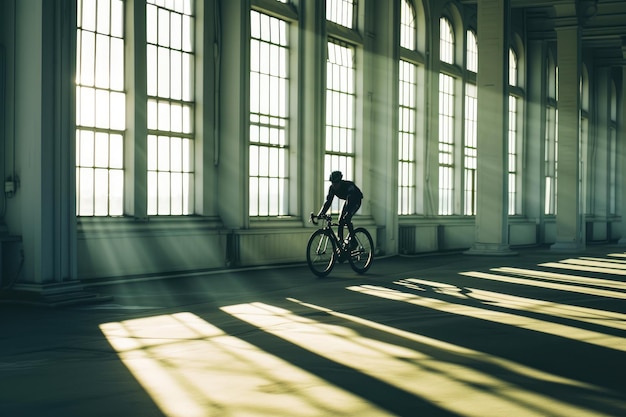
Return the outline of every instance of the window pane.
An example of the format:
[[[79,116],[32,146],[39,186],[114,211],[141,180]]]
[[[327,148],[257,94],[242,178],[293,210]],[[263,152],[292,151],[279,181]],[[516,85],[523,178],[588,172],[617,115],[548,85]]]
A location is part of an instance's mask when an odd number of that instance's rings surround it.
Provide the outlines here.
[[[508,214],[512,215],[517,214],[517,166],[517,99],[513,96],[509,96],[509,112],[508,141],[508,158],[509,192],[509,203]]]
[[[287,34],[288,25],[286,21],[252,10],[250,13],[251,23],[250,56],[250,109],[249,184],[249,216],[276,216],[289,214],[288,205],[281,202],[286,201],[287,187],[281,184],[288,184],[288,172],[285,168],[288,160],[287,120],[288,96],[288,68],[289,54]]]
[[[478,48],[476,36],[474,32],[468,29],[467,34],[467,63],[466,68],[470,71],[477,73],[478,71]]]
[[[476,211],[475,198],[476,194],[477,136],[477,86],[468,83],[466,86],[465,109],[465,127],[464,166],[464,215],[475,215]]]
[[[194,106],[193,41],[193,4],[190,0],[170,1],[148,0],[147,26],[148,94],[148,128],[149,132],[148,149],[148,215],[192,215],[194,178],[193,171],[194,136],[192,115]]]
[[[343,26],[353,29],[354,27],[354,19],[357,0],[327,0],[326,5],[326,19]]]
[[[439,205],[438,212],[442,215],[448,215],[453,214],[454,169],[454,120],[455,116],[454,111],[454,78],[444,74],[440,74],[439,79]]]
[[[398,169],[398,214],[402,215],[415,214],[415,208],[414,200],[415,198],[416,186],[414,174],[415,170],[415,157],[414,153],[416,133],[415,119],[416,109],[415,95],[417,89],[415,72],[418,70],[414,64],[401,60],[399,67],[399,108],[398,149],[399,158]]]
[[[445,18],[440,18],[440,60],[450,64],[454,64],[454,47],[455,47],[453,30],[449,20]]]
[[[416,50],[416,16],[415,11],[411,3],[407,0],[402,0],[401,9],[400,41],[400,45],[405,48],[412,50]]]
[[[122,0],[78,0],[77,9],[77,47],[76,106],[77,142],[76,175],[77,189],[76,208],[78,216],[110,216],[123,214],[124,174],[123,157],[125,121],[124,50],[123,25],[124,20]]]
[[[326,143],[325,148],[326,152],[324,172],[326,177],[331,172],[335,170],[342,171],[345,179],[354,180],[354,157],[355,107],[356,95],[354,79],[356,72],[354,59],[355,51],[354,47],[337,40],[331,39],[327,44],[328,50],[326,95],[327,99],[326,108]],[[339,211],[339,203],[337,198],[330,210],[335,213]],[[326,180],[325,188],[331,184]]]

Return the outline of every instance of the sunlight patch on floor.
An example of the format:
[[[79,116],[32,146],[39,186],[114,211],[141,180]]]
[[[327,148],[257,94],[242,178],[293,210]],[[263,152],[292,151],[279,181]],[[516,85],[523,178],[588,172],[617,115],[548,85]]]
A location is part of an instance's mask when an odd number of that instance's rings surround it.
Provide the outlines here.
[[[626,275],[626,270],[624,269],[609,265],[605,263],[601,264],[604,266],[594,266],[598,263],[580,261],[575,263],[571,261],[563,261],[561,262],[550,262],[539,264],[539,266],[571,270],[601,273],[615,275]]]
[[[466,287],[461,288],[453,285],[412,278],[394,282],[394,284],[405,286],[412,289],[432,288],[435,292],[469,300],[475,300],[490,306],[495,306],[503,308],[547,315],[555,317],[564,318],[617,329],[626,330],[626,314],[552,302],[548,301],[516,296],[495,292]]]
[[[577,407],[522,388],[492,375],[463,364],[440,360],[422,351],[364,336],[352,329],[334,324],[328,324],[294,314],[288,310],[261,303],[248,303],[221,308],[226,312],[269,333],[342,365],[349,367],[413,394],[438,406],[464,417],[514,416],[518,417],[551,415],[555,417],[588,416],[599,416],[603,414]],[[377,294],[377,288],[369,286],[350,287],[355,291],[363,290],[373,295]]]
[[[382,298],[401,301],[411,304],[444,312],[493,322],[561,337],[621,351],[626,351],[626,338],[613,336],[598,332],[527,317],[519,315],[461,304],[452,303],[435,298],[423,297],[414,293],[404,292],[380,286],[364,285],[347,287],[349,290]]]
[[[474,271],[460,272],[459,275],[507,283],[518,284],[526,286],[537,287],[587,295],[592,296],[620,299],[626,299],[626,293],[587,286],[573,285],[556,282],[547,281],[546,279],[556,280],[554,276],[550,273],[543,273],[539,271],[530,270],[526,275],[532,277],[546,280],[528,279],[496,274]],[[513,268],[499,268],[495,271],[508,273],[521,273],[519,269],[515,272]],[[580,283],[583,283],[587,280],[583,279]],[[562,278],[567,282],[568,278]],[[588,285],[594,285],[592,281]]]
[[[261,416],[273,417],[285,415],[294,416],[364,416],[381,417],[390,415],[366,400],[350,393],[306,371],[239,338],[226,334],[218,328],[192,313],[184,312],[174,314],[128,320],[101,324],[100,328],[123,362],[167,417],[188,417],[226,415],[231,416]]]
[[[509,267],[492,268],[491,270],[495,272],[502,272],[534,278],[545,279],[561,282],[578,284],[616,289],[622,289],[626,290],[626,282],[613,280],[566,274],[565,274],[529,269]],[[566,290],[572,292],[572,289]],[[572,287],[576,289],[580,287]]]
[[[602,393],[604,389],[585,383],[538,370],[509,360],[454,344],[397,328],[356,316],[336,311],[292,298],[287,299],[293,302],[311,308],[348,321],[412,341],[436,350],[444,354],[449,354],[461,357],[464,361],[468,361],[496,366],[506,372],[526,377],[538,382],[549,382],[572,387],[577,387]]]

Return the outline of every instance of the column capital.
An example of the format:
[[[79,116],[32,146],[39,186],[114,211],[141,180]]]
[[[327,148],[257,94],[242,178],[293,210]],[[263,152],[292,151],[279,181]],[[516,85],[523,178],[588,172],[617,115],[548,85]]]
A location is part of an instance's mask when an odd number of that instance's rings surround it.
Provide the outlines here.
[[[585,24],[587,20],[594,16],[597,11],[597,0],[573,0],[570,2],[563,2],[554,5],[555,17],[554,21],[555,25],[555,29]]]

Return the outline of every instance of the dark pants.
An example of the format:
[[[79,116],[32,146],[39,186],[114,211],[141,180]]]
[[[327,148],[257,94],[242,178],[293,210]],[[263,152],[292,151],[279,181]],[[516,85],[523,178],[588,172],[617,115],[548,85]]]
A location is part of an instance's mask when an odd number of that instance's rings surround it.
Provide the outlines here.
[[[343,241],[343,232],[344,226],[348,226],[349,236],[352,236],[354,228],[351,220],[354,214],[357,212],[361,205],[361,199],[354,201],[348,200],[344,203],[339,219],[338,235],[339,239]]]

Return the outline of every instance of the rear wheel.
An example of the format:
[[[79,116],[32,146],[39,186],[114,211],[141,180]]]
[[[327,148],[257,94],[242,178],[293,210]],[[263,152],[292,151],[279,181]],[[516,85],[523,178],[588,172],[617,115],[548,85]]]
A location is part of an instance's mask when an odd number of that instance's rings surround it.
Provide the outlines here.
[[[372,263],[374,255],[374,247],[372,238],[369,232],[363,228],[355,229],[351,239],[348,259],[353,270],[358,273],[361,274],[365,273],[370,267]]]
[[[307,245],[307,263],[312,272],[319,277],[323,277],[328,275],[334,267],[336,252],[334,239],[326,232],[320,229],[313,233],[310,238]]]

